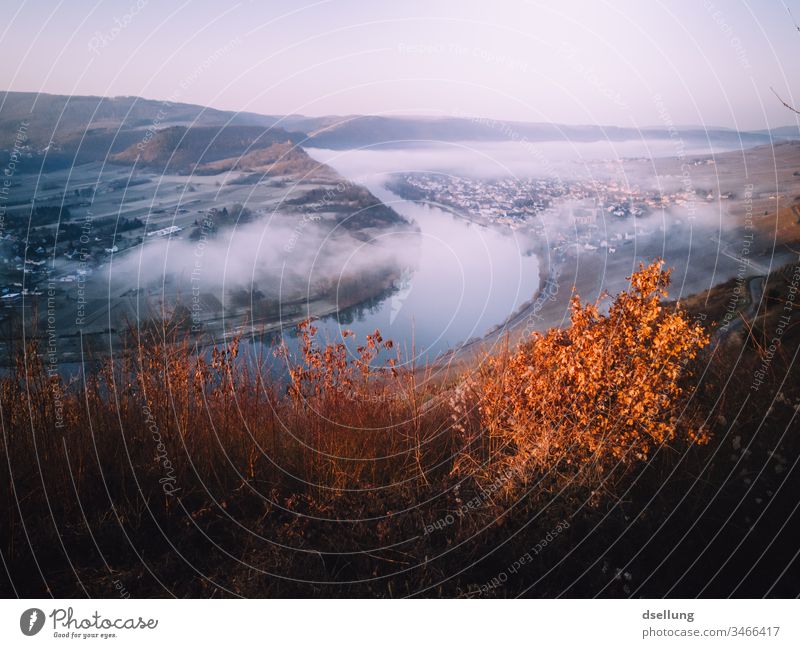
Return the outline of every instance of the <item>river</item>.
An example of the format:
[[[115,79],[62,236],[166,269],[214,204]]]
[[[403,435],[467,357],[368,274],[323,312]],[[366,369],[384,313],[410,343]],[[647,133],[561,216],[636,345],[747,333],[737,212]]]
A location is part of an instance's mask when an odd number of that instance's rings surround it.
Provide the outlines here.
[[[524,238],[509,229],[482,226],[438,207],[421,204],[402,199],[384,187],[388,173],[406,171],[400,156],[380,156],[381,164],[376,164],[376,156],[370,151],[308,149],[312,157],[331,166],[348,180],[367,187],[376,197],[419,226],[419,234],[387,232],[389,246],[409,246],[416,251],[395,291],[359,313],[354,319],[340,324],[335,317],[321,323],[321,333],[331,339],[338,338],[341,327],[353,330],[362,341],[365,334],[379,329],[383,337],[391,339],[419,362],[430,360],[472,338],[480,337],[504,321],[524,304],[532,299],[539,286],[539,263],[536,257],[526,253],[528,247]]]

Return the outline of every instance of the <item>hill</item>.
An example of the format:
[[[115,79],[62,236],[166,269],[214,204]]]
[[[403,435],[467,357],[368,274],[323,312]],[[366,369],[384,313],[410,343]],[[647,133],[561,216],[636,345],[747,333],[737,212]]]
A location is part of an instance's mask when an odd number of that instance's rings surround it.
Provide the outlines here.
[[[300,176],[307,178],[340,179],[337,173],[329,167],[314,160],[301,148],[290,141],[271,144],[265,148],[258,148],[242,155],[205,163],[196,167],[194,171],[195,175],[213,175],[225,172],[236,171],[252,174],[252,181],[256,181],[265,176],[280,176],[285,175]],[[240,181],[246,183],[251,176],[247,176]]]
[[[465,141],[518,141],[523,139],[532,142],[567,141],[577,142],[616,141],[651,139],[671,139],[675,133],[665,127],[650,127],[642,129],[595,125],[564,125],[548,123],[502,121],[478,118],[420,117],[355,116],[334,120],[330,119],[309,133],[308,145],[323,148],[343,149],[367,146],[407,146],[411,143]],[[680,135],[683,140],[739,147],[749,147],[771,142],[770,134],[743,132],[722,128],[680,127]]]
[[[421,380],[379,331],[366,337],[356,356],[343,344],[328,344],[309,321],[298,327],[299,354],[282,353],[289,385],[276,383],[270,371],[243,363],[250,351],[238,338],[215,348],[210,362],[167,321],[161,328],[131,330],[130,355],[88,370],[82,384],[47,376],[46,355],[18,343],[18,360],[0,382],[6,429],[1,438],[0,526],[7,567],[0,579],[0,595],[114,597],[119,581],[140,596],[310,596],[608,597],[797,596],[796,534],[798,370],[794,359],[800,310],[785,301],[796,289],[800,269],[795,263],[770,274],[755,327],[738,330],[706,351],[701,348],[716,325],[706,318],[704,333],[695,317],[706,310],[686,311],[661,302],[670,279],[654,265],[633,275],[630,289],[615,296],[606,315],[575,297],[570,324],[484,358],[479,369],[439,380]],[[772,354],[762,344],[780,332],[788,352]]]
[[[0,163],[6,164],[14,146],[21,144],[23,154],[17,165],[17,173],[51,171],[106,159],[142,141],[148,132],[175,126],[192,127],[254,126],[263,129],[271,127],[283,119],[279,117],[218,110],[198,105],[133,97],[76,96],[7,91],[0,93]]]
[[[161,125],[243,125],[272,126],[280,118],[254,114],[218,110],[198,105],[132,97],[77,96],[5,91],[0,93],[0,148],[12,146],[18,127],[23,120],[28,122],[27,132],[28,142],[32,147],[45,147],[52,141],[62,143],[74,140],[75,136],[94,131],[105,132],[119,130],[144,130],[156,122]]]
[[[141,166],[155,168],[164,172],[191,172],[195,168],[217,161],[246,155],[255,150],[268,148],[277,143],[293,145],[303,139],[302,134],[292,134],[277,128],[266,128],[258,126],[230,126],[197,127],[172,126],[153,132],[149,132],[138,142],[111,157],[110,161],[117,163],[137,163]]]
[[[192,104],[127,97],[74,96],[7,91],[0,93],[0,164],[6,160],[21,127],[25,123],[25,155],[18,168],[20,172],[58,169],[88,162],[105,160],[111,155],[121,154],[144,138],[148,133],[175,127],[190,128],[197,134],[196,128],[229,127],[272,129],[295,133],[289,140],[306,146],[340,149],[368,146],[397,147],[434,142],[477,141],[496,142],[525,140],[531,142],[571,141],[580,142],[668,139],[674,137],[674,130],[660,126],[639,129],[597,125],[566,125],[536,122],[506,121],[467,117],[374,116],[366,115],[335,116],[271,115],[220,110]],[[716,127],[680,126],[678,130],[684,142],[741,148],[769,144],[776,140],[798,139],[797,126],[787,126],[766,131],[748,132]],[[210,152],[193,161],[203,163],[218,160],[217,153]],[[129,161],[131,154],[116,157],[117,162]],[[173,137],[180,131],[171,131],[165,137]],[[241,155],[247,151],[234,151],[231,156]]]

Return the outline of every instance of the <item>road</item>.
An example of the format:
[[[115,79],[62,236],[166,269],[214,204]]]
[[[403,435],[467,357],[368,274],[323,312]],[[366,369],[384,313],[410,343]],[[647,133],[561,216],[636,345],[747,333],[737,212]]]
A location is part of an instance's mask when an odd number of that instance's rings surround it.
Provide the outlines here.
[[[728,251],[729,244],[724,242],[718,237],[718,236],[714,235],[709,238],[718,246],[718,253],[741,264],[743,264],[763,275],[769,274],[770,270],[769,268],[755,261],[749,257],[745,257],[740,254],[734,254]]]

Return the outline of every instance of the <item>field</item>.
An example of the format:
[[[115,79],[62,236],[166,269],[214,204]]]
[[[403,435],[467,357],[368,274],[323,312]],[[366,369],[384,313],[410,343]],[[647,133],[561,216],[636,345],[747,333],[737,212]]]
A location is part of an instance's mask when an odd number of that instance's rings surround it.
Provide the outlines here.
[[[364,301],[384,291],[394,278],[394,270],[377,264],[374,274],[356,279],[341,278],[337,294],[324,275],[315,286],[309,274],[304,285],[280,281],[280,263],[299,269],[324,241],[340,255],[389,227],[408,227],[404,221],[369,194],[302,153],[277,153],[291,157],[291,167],[275,159],[274,146],[247,168],[245,157],[233,171],[224,159],[208,174],[172,175],[105,163],[93,163],[43,174],[19,174],[14,178],[13,197],[5,218],[5,237],[0,243],[5,264],[0,269],[4,308],[0,312],[7,333],[1,344],[8,350],[8,335],[19,328],[22,319],[39,323],[27,333],[43,340],[56,338],[60,356],[67,366],[89,350],[102,351],[119,342],[129,323],[183,318],[186,329],[206,333],[218,340],[246,329],[266,334],[311,316],[320,316]],[[241,272],[224,275],[222,257],[240,260]],[[272,257],[271,267],[258,268],[259,257]]]

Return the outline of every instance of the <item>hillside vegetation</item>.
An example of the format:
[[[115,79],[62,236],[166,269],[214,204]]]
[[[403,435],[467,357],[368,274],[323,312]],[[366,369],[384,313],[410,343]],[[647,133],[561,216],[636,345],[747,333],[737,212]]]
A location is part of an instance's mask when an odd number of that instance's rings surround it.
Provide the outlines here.
[[[28,123],[27,133],[30,144],[36,147],[45,147],[52,141],[60,145],[92,131],[108,133],[135,130],[143,131],[155,123],[163,125],[193,124],[197,126],[254,125],[265,127],[273,126],[277,118],[246,113],[235,113],[186,103],[150,100],[135,96],[121,97],[109,97],[74,95],[57,95],[44,93],[0,91],[0,133],[4,134],[0,142],[0,148],[12,146],[20,123],[24,121]]]
[[[114,596],[120,584],[134,596],[199,595],[467,595],[665,595],[679,569],[695,567],[702,574],[679,580],[681,594],[722,591],[733,586],[722,577],[709,581],[717,560],[696,561],[695,543],[707,552],[709,532],[726,509],[750,500],[727,474],[769,451],[785,458],[797,449],[795,438],[777,449],[741,416],[734,446],[750,452],[728,460],[741,380],[727,388],[726,377],[751,372],[760,358],[733,363],[707,350],[708,336],[687,312],[664,303],[670,274],[657,262],[633,275],[629,290],[614,297],[605,315],[598,306],[573,300],[571,324],[487,357],[467,373],[433,381],[433,368],[404,368],[394,345],[377,331],[352,345],[319,343],[313,322],[301,324],[299,356],[281,346],[276,353],[288,369],[288,381],[271,376],[264,357],[243,359],[238,339],[205,356],[169,328],[141,333],[123,357],[86,365],[86,375],[70,385],[47,373],[38,348],[21,349],[14,371],[0,381],[2,416],[2,553],[9,577],[2,589],[4,595]],[[766,394],[786,367],[777,360],[764,376]],[[720,543],[748,537],[735,524]],[[771,424],[779,432],[790,412],[779,410]],[[750,399],[751,413],[761,407],[758,395]]]
[[[295,144],[302,136],[290,134],[278,128],[265,129],[257,126],[193,127],[173,126],[157,130],[123,151],[110,157],[110,161],[117,163],[136,163],[145,167],[155,168],[163,172],[188,174],[198,167],[229,158],[237,158],[259,149],[266,149],[277,143]]]

